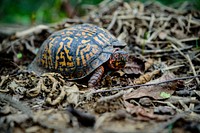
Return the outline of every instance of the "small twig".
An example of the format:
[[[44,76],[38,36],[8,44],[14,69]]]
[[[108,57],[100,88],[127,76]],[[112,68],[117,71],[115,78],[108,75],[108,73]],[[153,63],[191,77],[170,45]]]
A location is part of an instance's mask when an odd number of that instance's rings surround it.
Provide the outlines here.
[[[194,41],[199,40],[200,38],[198,37],[192,37],[190,38],[180,39],[180,43],[181,42]]]
[[[119,98],[119,97],[123,96],[123,95],[131,92],[132,90],[133,92],[133,87],[132,89],[126,90],[127,91],[122,90],[117,93],[113,95],[110,95],[105,97],[101,97],[98,101],[99,102],[108,101]]]
[[[181,100],[179,100],[180,105],[183,107],[184,111],[189,111],[190,110],[186,104]]]
[[[156,100],[152,102],[157,103],[166,104],[176,110],[177,112],[182,113],[183,111],[175,106],[170,102],[166,101],[158,101]]]
[[[154,50],[143,50],[144,54],[153,54],[166,53],[167,52],[168,53],[177,51],[174,49],[156,49]],[[181,51],[182,51],[191,49],[193,46],[188,46],[184,47],[179,49]]]
[[[155,15],[153,14],[151,14],[151,20],[149,26],[149,30],[151,31],[155,21]]]
[[[180,52],[182,51],[173,44],[171,44],[173,48],[179,52],[179,54],[181,54],[186,60],[187,58],[183,52]]]
[[[186,58],[188,61],[192,70],[194,76],[198,75],[197,74],[195,70],[194,66],[188,54],[187,53]],[[200,84],[200,82],[198,78],[195,78],[198,84],[199,86]]]
[[[158,36],[161,31],[165,29],[165,28],[168,24],[168,22],[165,22],[163,26],[157,30],[148,38],[147,43],[149,42]]]
[[[168,70],[175,69],[186,66],[184,65],[178,65],[174,66],[170,66],[163,69],[161,70],[167,71]]]
[[[182,48],[186,46],[181,42],[175,38],[167,35],[166,38],[168,40],[182,47]]]
[[[103,93],[107,92],[114,91],[126,90],[126,89],[139,87],[146,86],[158,85],[171,82],[175,81],[182,80],[190,79],[200,77],[200,75],[195,75],[197,76],[192,76],[186,77],[176,78],[169,80],[164,81],[156,83],[150,83],[137,85],[133,85],[124,87],[116,88],[105,90],[97,90],[93,92],[90,93],[94,94],[99,93]]]
[[[34,27],[33,27],[29,29],[19,32],[15,32],[17,33],[15,34],[17,38],[25,37],[25,36],[35,33],[39,33],[43,30],[47,30],[50,28],[48,26],[44,25],[39,25]]]
[[[176,49],[189,63],[192,70],[194,76],[198,75],[197,74],[195,70],[194,66],[188,54],[186,56],[185,54],[181,52],[181,50],[177,48],[173,43],[172,46],[172,47]],[[197,78],[195,78],[199,86],[200,82],[198,78]]]
[[[190,110],[194,110],[195,104],[194,103],[190,103],[189,108]],[[193,97],[190,99],[195,101],[196,99],[196,97]]]
[[[118,11],[116,11],[115,10],[114,15],[111,22],[107,28],[107,30],[111,30],[114,25],[115,24],[117,19]]]
[[[121,97],[123,94],[124,96],[124,91],[122,89],[121,91],[113,95],[105,97],[101,97],[98,101],[98,102],[109,101],[113,99],[115,99]]]
[[[188,34],[190,31],[191,23],[190,22],[192,18],[191,14],[189,14],[189,21],[188,19],[187,29],[186,27]]]
[[[192,98],[190,97],[184,97],[176,96],[172,96],[168,99],[164,101],[166,102],[170,102],[169,103],[177,105],[179,103],[179,99],[180,100],[186,104],[192,104],[190,103],[195,104],[200,104],[200,101],[196,100],[198,99],[193,99],[193,96]],[[156,103],[156,100],[155,101]]]

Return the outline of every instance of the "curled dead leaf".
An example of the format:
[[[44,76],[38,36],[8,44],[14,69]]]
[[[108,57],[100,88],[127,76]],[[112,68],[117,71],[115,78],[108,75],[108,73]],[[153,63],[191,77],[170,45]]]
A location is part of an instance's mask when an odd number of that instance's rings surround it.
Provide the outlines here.
[[[56,105],[62,102],[66,94],[64,89],[65,88],[61,87],[58,89],[55,88],[53,89],[52,90],[47,97],[46,102],[48,104],[52,105]]]
[[[160,70],[154,70],[156,71],[146,73],[143,75],[142,75],[138,78],[133,81],[134,84],[143,84],[148,82],[156,75],[160,73]]]
[[[146,108],[141,106],[137,106],[130,103],[126,101],[124,101],[124,105],[126,108],[127,112],[129,112],[131,114],[136,114],[139,119],[142,120],[148,120],[153,119],[161,121],[159,120],[165,120],[169,119],[169,116],[167,115],[160,115],[154,114],[154,110],[151,108]]]
[[[156,99],[166,99],[166,97],[164,97],[161,95],[163,92],[170,95],[171,96],[174,92],[176,90],[178,83],[179,85],[178,81],[174,81],[176,82],[165,83],[160,85],[144,86],[139,88],[135,90],[130,93],[124,95],[123,98],[126,100],[134,98],[146,97],[144,96],[150,97]],[[147,83],[156,83],[169,80],[175,78],[175,75],[172,73],[166,73],[164,74],[159,78],[155,80],[153,80]]]
[[[66,114],[68,113],[61,111],[63,112],[61,112],[56,109],[51,109],[47,110],[44,110],[46,111],[40,110],[39,110],[35,113],[34,117],[34,121],[37,122],[42,125],[49,128],[54,129],[62,129],[66,128],[68,123],[70,123],[70,118],[69,114]]]
[[[147,97],[143,97],[139,99],[139,103],[144,106],[149,106],[153,104],[151,99]]]
[[[0,92],[5,93],[9,92],[9,91],[8,87],[3,87],[4,83],[6,86],[6,84],[10,79],[9,80],[9,75],[5,76],[1,76],[1,80],[0,85],[1,89],[0,87]]]
[[[167,114],[170,115],[168,114],[173,115],[177,112],[171,107],[167,106],[166,106],[157,106],[159,107],[154,107],[154,113],[161,114]]]
[[[147,70],[154,64],[154,60],[150,58],[145,62],[144,66],[145,64],[145,72]]]
[[[80,96],[79,89],[76,85],[74,85],[70,87],[68,86],[64,86],[64,90],[65,90],[67,98],[67,102],[68,104],[72,104],[77,105],[79,100],[79,94]]]
[[[46,88],[44,89],[48,88],[44,85],[43,77],[42,76],[38,82],[36,87],[30,90],[26,91],[26,96],[30,97],[34,97],[38,96],[41,91],[42,88]]]
[[[128,62],[126,64],[125,68],[123,69],[124,73],[129,74],[139,75],[143,73],[145,69],[144,63],[141,59],[137,58],[132,55],[131,54],[128,58]]]

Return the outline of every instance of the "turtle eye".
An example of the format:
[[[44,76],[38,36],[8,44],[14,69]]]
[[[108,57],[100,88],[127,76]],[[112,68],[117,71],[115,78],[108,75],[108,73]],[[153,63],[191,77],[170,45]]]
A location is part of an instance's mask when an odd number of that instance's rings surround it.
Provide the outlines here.
[[[116,53],[115,56],[114,56],[117,61],[118,56]]]
[[[117,48],[116,47],[115,52],[120,50],[121,49]]]

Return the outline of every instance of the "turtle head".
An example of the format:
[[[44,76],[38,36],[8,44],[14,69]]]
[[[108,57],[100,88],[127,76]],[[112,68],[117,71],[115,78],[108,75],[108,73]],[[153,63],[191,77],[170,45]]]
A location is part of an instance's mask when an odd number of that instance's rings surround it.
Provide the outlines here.
[[[116,48],[111,55],[109,59],[108,64],[109,68],[113,69],[114,70],[119,70],[125,67],[128,57],[128,53],[118,48]]]

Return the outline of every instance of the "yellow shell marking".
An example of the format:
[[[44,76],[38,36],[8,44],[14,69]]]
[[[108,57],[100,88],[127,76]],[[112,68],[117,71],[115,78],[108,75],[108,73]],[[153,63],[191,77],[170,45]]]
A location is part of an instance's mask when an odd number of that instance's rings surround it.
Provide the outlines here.
[[[90,57],[91,57],[95,54],[93,52],[89,52]]]
[[[53,46],[52,41],[49,43],[49,48],[47,50],[49,56],[46,58],[48,58],[49,66],[52,67],[53,66],[53,62],[51,56],[51,50]]]
[[[62,42],[60,42],[59,47],[57,50],[55,64],[55,69],[57,69],[59,65],[59,61],[58,60],[60,59],[59,55],[60,51],[62,48],[64,43]]]
[[[87,34],[84,32],[82,32],[83,37],[85,35]]]
[[[59,62],[59,66],[66,66],[66,61],[64,56],[64,52],[61,52],[60,54],[60,58],[64,60],[61,62]]]
[[[79,50],[80,52],[80,55],[82,62],[83,66],[86,66],[86,61],[84,55],[84,53],[88,52],[90,49],[90,45],[86,45],[86,46],[87,47],[81,45],[79,46],[78,47],[78,48],[76,52],[76,55],[78,55]],[[82,47],[86,47],[81,50],[81,52],[80,49]]]
[[[64,46],[64,50],[66,54],[68,61],[72,61],[72,56],[69,55],[69,50],[65,47]]]
[[[64,68],[59,68],[59,72],[60,70],[62,73],[63,69]]]
[[[86,43],[90,42],[90,40],[82,40],[81,43],[85,44]]]
[[[69,67],[73,67],[74,65],[74,63],[72,62],[67,62],[67,66]]]
[[[88,33],[88,36],[92,36],[94,34]]]
[[[57,49],[57,54],[55,55],[58,55],[59,54],[61,49],[62,49],[64,43],[62,42],[60,42],[58,50]]]
[[[46,69],[46,65],[45,62],[46,64],[45,58],[46,60],[46,54],[43,54],[42,57],[41,61],[42,67],[43,65]]]
[[[81,58],[83,66],[86,66],[86,61],[83,55],[83,52],[81,52]]]
[[[70,41],[67,43],[67,47],[70,48],[73,40],[72,38],[68,37],[67,39]]]
[[[77,66],[80,66],[80,58],[78,56],[76,59]]]
[[[60,33],[63,35],[66,33],[64,31]]]
[[[99,37],[106,42],[109,42],[108,38],[107,37],[106,38],[104,34],[100,33],[99,32]]]
[[[90,59],[90,55],[88,54],[86,54],[86,60],[89,60]]]
[[[95,54],[98,52],[97,48],[98,50],[98,46],[94,46],[92,49],[92,53]]]
[[[70,35],[74,33],[70,31],[68,31],[67,30],[66,34]]]
[[[76,36],[81,36],[81,34],[79,33],[77,33]]]
[[[49,50],[47,46],[46,46],[45,50],[42,56],[42,65],[46,68],[48,68],[47,53],[48,51]],[[46,53],[46,51],[47,51],[47,52]]]
[[[100,44],[104,44],[102,41],[101,42],[97,36],[95,36],[94,39],[96,41]]]
[[[58,63],[59,57],[60,56],[56,55],[55,64],[55,69],[59,68],[58,67]]]
[[[63,41],[67,40],[69,37],[63,37],[62,40]]]
[[[94,36],[92,35],[96,33],[97,32],[90,30],[92,29],[87,28],[85,29],[84,29],[81,31],[87,33],[88,36]]]
[[[83,32],[89,33],[92,33],[91,29],[87,28],[80,30]]]

